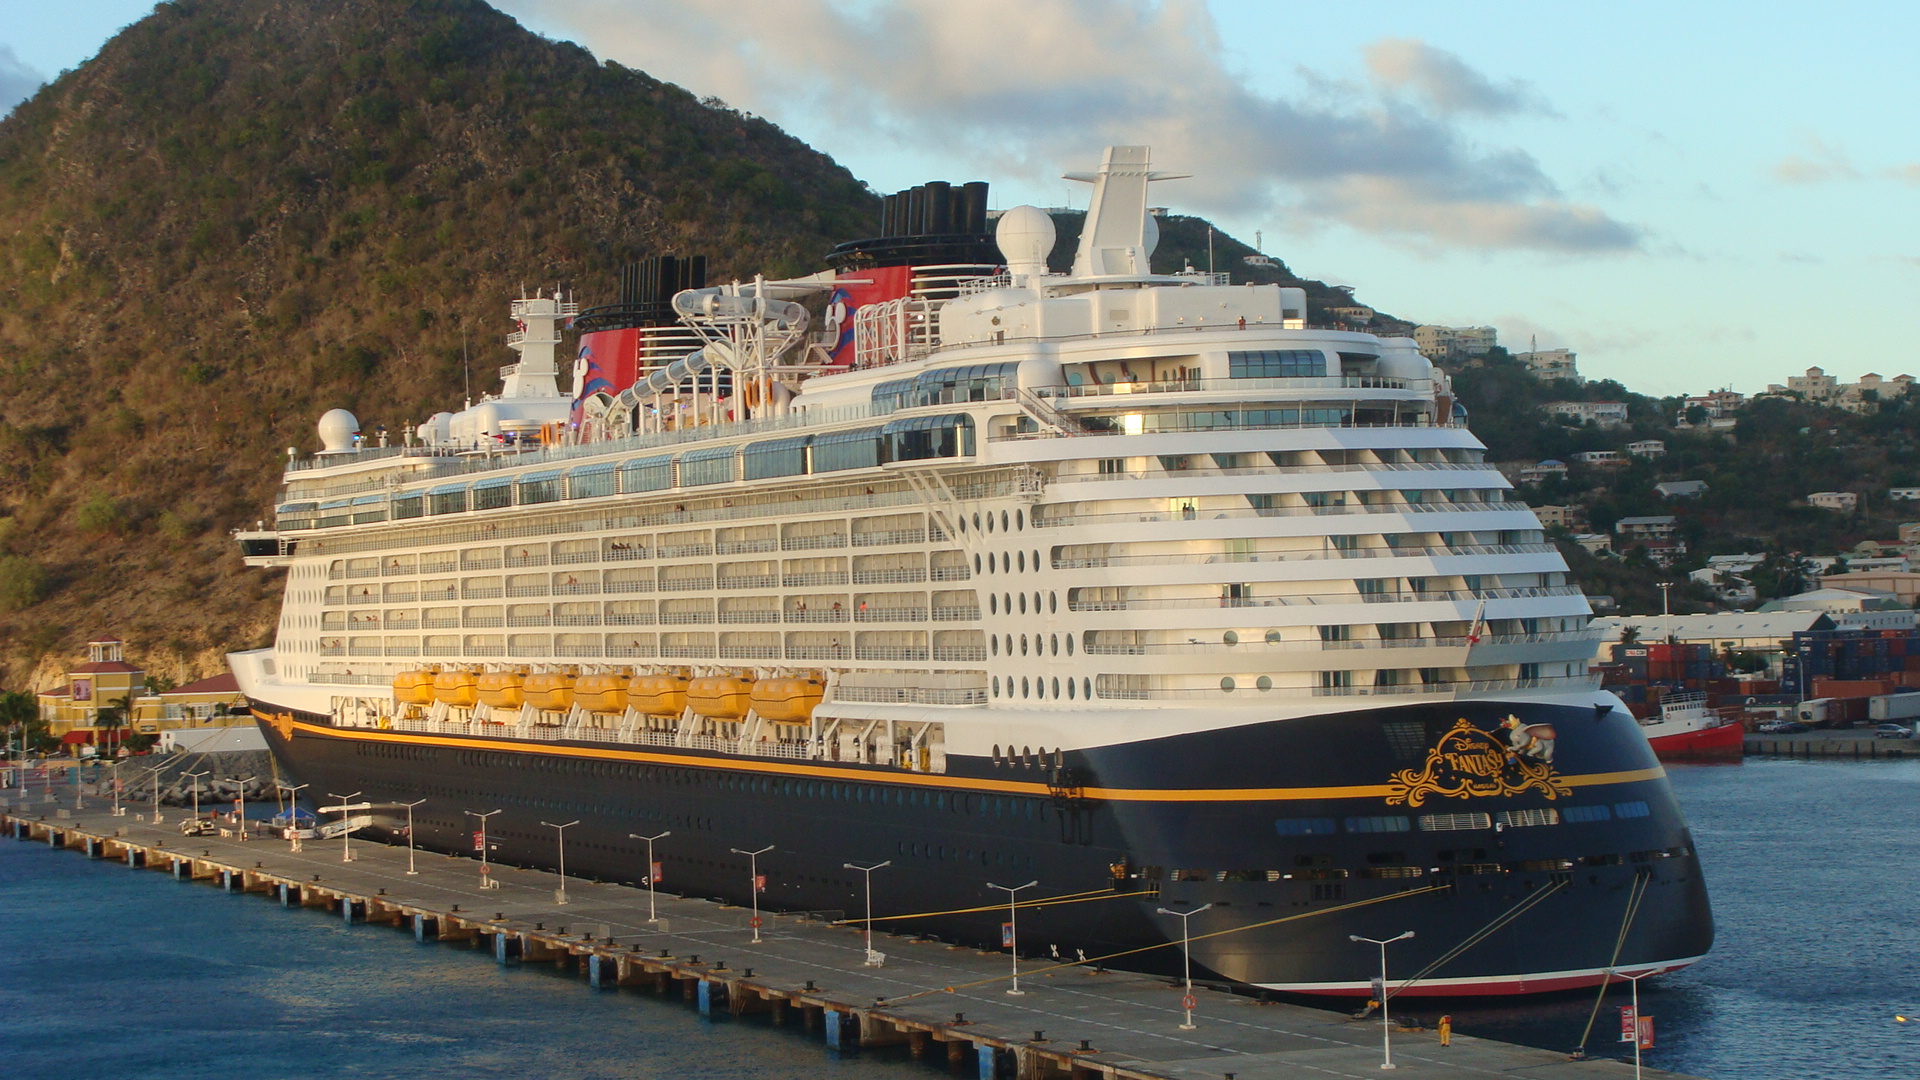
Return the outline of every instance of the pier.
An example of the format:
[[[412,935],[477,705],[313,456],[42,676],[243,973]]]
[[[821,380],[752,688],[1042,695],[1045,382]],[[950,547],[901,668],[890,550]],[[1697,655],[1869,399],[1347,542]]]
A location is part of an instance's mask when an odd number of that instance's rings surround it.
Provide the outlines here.
[[[132,807],[119,817],[109,809],[5,792],[0,819],[5,835],[293,907],[322,909],[349,923],[388,928],[417,942],[456,942],[501,964],[542,964],[572,974],[594,991],[636,990],[685,1001],[704,1015],[761,1013],[838,1049],[902,1045],[913,1058],[939,1057],[982,1080],[1257,1080],[1381,1075],[1381,1025],[1339,1013],[1196,987],[1189,1031],[1179,982],[1047,958],[1021,958],[1017,995],[1013,995],[1009,954],[878,932],[873,939],[885,962],[870,967],[863,928],[833,913],[763,912],[658,892],[656,921],[650,923],[648,891],[495,864],[484,877],[477,859],[420,851],[410,856],[406,848],[354,839],[349,862],[340,840],[289,842],[267,834],[182,837],[176,809],[157,825]],[[1445,1002],[1393,1003],[1392,1057],[1397,1075],[1449,1080],[1631,1078],[1631,1063],[1511,1045],[1457,1033],[1443,1049],[1429,1026]],[[1646,1068],[1642,1075],[1667,1079],[1680,1075]]]
[[[1920,748],[1902,740],[1876,739],[1871,734],[1857,735],[1850,732],[1821,732],[1792,736],[1747,735],[1744,739],[1743,754],[1750,757],[1881,759],[1910,757],[1920,753]]]

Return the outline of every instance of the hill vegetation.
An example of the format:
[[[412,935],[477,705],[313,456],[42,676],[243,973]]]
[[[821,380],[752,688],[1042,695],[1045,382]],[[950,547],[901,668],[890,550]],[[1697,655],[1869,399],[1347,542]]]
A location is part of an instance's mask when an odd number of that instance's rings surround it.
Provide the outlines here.
[[[568,45],[543,40],[477,0],[174,0],[0,121],[0,552],[0,634],[15,677],[51,651],[63,661],[85,636],[110,630],[128,639],[150,667],[183,676],[217,669],[221,650],[269,640],[279,576],[243,570],[225,530],[261,517],[271,501],[283,447],[311,445],[314,418],[336,405],[396,431],[459,399],[469,356],[477,387],[491,387],[509,295],[562,282],[585,298],[611,294],[619,263],[645,253],[706,253],[716,276],[812,271],[832,243],[871,229],[878,199],[842,167],[768,124]]]

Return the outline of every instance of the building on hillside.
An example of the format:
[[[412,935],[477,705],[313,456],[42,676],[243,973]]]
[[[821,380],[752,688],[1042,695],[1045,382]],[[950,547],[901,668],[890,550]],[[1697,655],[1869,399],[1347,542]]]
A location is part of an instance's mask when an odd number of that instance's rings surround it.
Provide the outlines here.
[[[1627,453],[1632,456],[1649,459],[1659,458],[1666,454],[1666,446],[1664,440],[1641,440],[1632,442],[1627,445]]]
[[[1894,630],[1913,630],[1918,624],[1915,610],[1888,592],[1845,588],[1819,588],[1769,602],[1761,607],[1761,611],[1821,611],[1829,615],[1839,629]]]
[[[1631,463],[1619,451],[1609,450],[1576,452],[1573,457],[1576,462],[1593,467],[1621,467]]]
[[[1419,325],[1414,328],[1413,335],[1418,351],[1430,360],[1437,362],[1461,360],[1485,355],[1498,345],[1497,330],[1493,327],[1453,327],[1433,325]]]
[[[1350,305],[1336,306],[1328,309],[1329,313],[1342,322],[1352,325],[1363,326],[1370,324],[1376,315],[1376,311],[1367,305]]]
[[[1790,377],[1785,387],[1774,384],[1769,386],[1769,397],[1784,393],[1797,395],[1807,402],[1840,408],[1857,413],[1869,413],[1876,410],[1879,402],[1911,394],[1916,378],[1906,373],[1887,380],[1875,372],[1864,373],[1857,382],[1841,384],[1835,376],[1827,375],[1821,367],[1808,368],[1805,375]]]
[[[1549,504],[1531,508],[1543,527],[1576,530],[1584,527],[1586,522],[1585,510],[1581,507],[1555,504]]]
[[[1708,490],[1707,482],[1699,480],[1664,481],[1655,485],[1654,491],[1664,498],[1670,499],[1699,497]]]
[[[1806,401],[1823,404],[1832,400],[1838,393],[1838,378],[1826,374],[1821,367],[1809,367],[1803,376],[1790,376],[1786,388],[1791,392],[1798,394]]]
[[[99,720],[102,708],[120,710],[121,722],[110,728],[116,738],[132,731],[153,736],[172,729],[232,725],[250,726],[253,722],[234,676],[230,673],[165,691],[151,692],[145,671],[125,660],[124,642],[110,636],[88,642],[88,661],[70,668],[62,685],[37,694],[40,716],[63,744],[80,752],[93,753],[108,737]]]
[[[1697,407],[1704,410],[1710,419],[1715,418],[1730,417],[1744,406],[1747,400],[1744,394],[1723,389],[1705,395],[1691,396],[1684,399],[1682,407],[1682,419],[1685,412]]]
[[[1920,573],[1904,570],[1877,569],[1820,575],[1819,581],[1822,587],[1827,588],[1881,592],[1896,598],[1898,602],[1911,608],[1920,596]]]
[[[1888,489],[1887,498],[1891,501],[1920,501],[1920,487],[1893,487]]]
[[[1707,568],[1743,575],[1750,573],[1765,562],[1766,555],[1753,553],[1710,555],[1706,560]]]
[[[1577,372],[1576,353],[1563,348],[1548,350],[1535,350],[1513,354],[1514,358],[1524,364],[1533,376],[1544,381],[1566,379],[1582,385],[1586,380]]]
[[[1568,467],[1564,462],[1554,459],[1545,459],[1534,465],[1521,467],[1515,471],[1514,478],[1520,483],[1538,483],[1549,479],[1564,478],[1568,472]]]
[[[1657,614],[1602,617],[1591,620],[1590,627],[1601,632],[1600,656],[1608,655],[1610,645],[1622,640],[1622,634],[1631,629],[1638,642],[1706,643],[1717,653],[1732,651],[1757,653],[1766,660],[1770,674],[1777,677],[1796,633],[1835,628],[1831,615],[1817,611],[1740,612],[1662,616]]]
[[[1580,533],[1572,536],[1572,541],[1592,555],[1614,555],[1611,536],[1603,533]]]
[[[1888,571],[1903,572],[1911,569],[1910,561],[1903,553],[1892,555],[1860,555],[1848,556],[1846,560],[1846,571],[1852,573],[1879,571]]]
[[[1667,540],[1673,536],[1677,527],[1677,518],[1673,515],[1621,517],[1615,524],[1614,533],[1624,538],[1635,540]]]
[[[1689,573],[1690,580],[1711,589],[1720,602],[1732,606],[1741,606],[1753,603],[1757,600],[1757,590],[1747,578],[1735,573],[1716,569],[1709,566],[1694,570]]]
[[[1811,492],[1806,498],[1807,503],[1812,507],[1842,512],[1852,512],[1857,508],[1859,496],[1855,492],[1839,491]]]
[[[1616,427],[1627,422],[1629,415],[1627,403],[1618,401],[1555,401],[1541,405],[1540,409],[1551,417],[1562,418],[1582,423],[1590,422],[1601,428]]]

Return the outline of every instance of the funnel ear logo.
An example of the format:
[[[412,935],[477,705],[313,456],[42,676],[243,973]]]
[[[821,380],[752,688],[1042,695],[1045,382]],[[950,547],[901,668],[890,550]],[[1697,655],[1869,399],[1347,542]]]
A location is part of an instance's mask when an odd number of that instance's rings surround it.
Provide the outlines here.
[[[1552,767],[1555,732],[1549,724],[1527,724],[1510,715],[1502,724],[1498,735],[1475,728],[1466,718],[1458,719],[1429,752],[1423,768],[1400,770],[1392,775],[1387,803],[1420,807],[1429,796],[1460,798],[1512,796],[1534,789],[1550,800],[1570,794],[1570,789]]]

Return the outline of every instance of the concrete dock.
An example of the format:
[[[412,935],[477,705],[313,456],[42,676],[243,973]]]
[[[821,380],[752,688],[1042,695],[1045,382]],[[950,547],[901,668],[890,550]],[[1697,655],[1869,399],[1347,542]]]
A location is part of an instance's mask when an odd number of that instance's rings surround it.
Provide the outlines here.
[[[985,1080],[1260,1080],[1379,1076],[1382,1070],[1380,1025],[1339,1013],[1197,989],[1193,1031],[1183,1031],[1182,989],[1164,979],[1037,959],[1021,961],[1020,996],[1011,995],[1009,955],[879,933],[873,942],[885,965],[868,967],[861,929],[798,914],[763,912],[757,945],[748,909],[659,892],[657,923],[649,924],[647,890],[573,879],[564,882],[552,873],[495,866],[484,889],[477,859],[419,852],[411,876],[407,849],[354,839],[349,862],[339,840],[305,842],[300,852],[279,838],[182,837],[176,824],[189,812],[168,809],[159,825],[132,806],[120,817],[90,800],[87,808],[0,792],[0,828],[13,838],[59,847],[294,907],[321,907],[349,922],[392,927],[418,941],[458,941],[503,963],[541,963],[574,973],[595,991],[634,988],[682,998],[703,1012],[763,1013],[838,1047],[902,1045],[915,1057],[941,1056]],[[1396,1076],[1442,1080],[1626,1078],[1634,1075],[1630,1062],[1590,1060],[1458,1034],[1443,1049],[1430,1029],[1396,1029],[1391,1037]],[[1419,1001],[1407,1012],[1428,1019],[1443,1010],[1439,1002]],[[1678,1074],[1646,1069],[1645,1077],[1674,1078]]]

